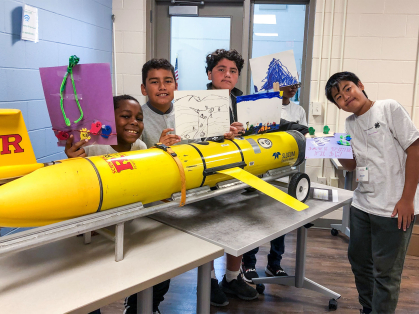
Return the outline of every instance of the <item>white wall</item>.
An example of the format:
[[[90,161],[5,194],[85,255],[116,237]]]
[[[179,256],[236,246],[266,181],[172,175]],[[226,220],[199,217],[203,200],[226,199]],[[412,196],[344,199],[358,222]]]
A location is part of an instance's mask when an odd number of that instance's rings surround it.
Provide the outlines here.
[[[141,94],[141,85],[142,81],[141,70],[143,65],[146,61],[146,0],[113,0],[112,5],[112,11],[115,16],[116,42],[117,85],[117,95],[128,94],[136,98],[143,104],[146,102],[146,98]]]
[[[393,98],[399,101],[411,115],[413,103],[413,86],[417,56],[419,19],[419,0],[348,0],[343,66],[343,70],[355,72],[365,84],[367,93],[372,100],[378,99]],[[145,0],[113,0],[113,12],[116,16],[118,77],[118,94],[127,93],[139,97],[139,101],[144,101],[144,97],[140,97],[141,68],[145,60]],[[327,71],[329,38],[332,32],[332,45],[330,74],[337,72],[340,64],[344,0],[335,0],[334,26],[330,28],[332,0],[326,0],[325,18],[323,40],[323,48],[321,54],[321,69],[320,94],[317,93],[319,83],[317,79],[320,57],[320,40],[323,0],[317,0],[311,91],[311,101],[325,101],[324,88],[328,75]],[[314,182],[321,174],[321,160],[308,160],[306,170]],[[332,104],[328,105],[328,124],[333,131],[336,126],[336,107]],[[313,117],[309,111],[309,121],[311,126],[318,130],[322,129],[325,115]],[[330,183],[330,177],[336,175],[329,161],[325,161],[324,174]],[[340,112],[339,131],[343,131],[346,113]],[[415,123],[419,128],[419,99],[415,105],[416,115]],[[342,174],[338,173],[341,184],[343,181]]]

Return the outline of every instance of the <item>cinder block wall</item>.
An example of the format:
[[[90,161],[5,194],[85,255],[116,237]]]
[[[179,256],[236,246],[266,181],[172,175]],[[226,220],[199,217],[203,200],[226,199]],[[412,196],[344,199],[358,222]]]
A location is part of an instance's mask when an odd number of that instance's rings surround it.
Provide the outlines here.
[[[13,108],[22,110],[35,153],[39,162],[45,162],[65,158],[62,147],[57,147],[47,110],[38,68],[52,66],[67,65],[69,56],[75,54],[81,59],[80,63],[112,62],[112,0],[59,0],[55,1],[35,0],[20,1],[0,0],[0,108]],[[20,40],[22,13],[22,4],[27,4],[38,8],[39,22],[39,43]]]
[[[138,99],[142,106],[146,101],[146,97],[142,96],[141,91],[142,76],[141,71],[143,65],[146,61],[146,0],[113,0],[112,4],[115,17],[116,42],[117,88],[117,95],[128,94]]]

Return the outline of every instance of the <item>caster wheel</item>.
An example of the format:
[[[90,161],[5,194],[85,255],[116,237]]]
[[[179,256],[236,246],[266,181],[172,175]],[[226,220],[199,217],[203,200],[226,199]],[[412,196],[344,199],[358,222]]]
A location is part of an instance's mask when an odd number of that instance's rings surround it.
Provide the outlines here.
[[[339,233],[340,232],[336,229],[332,228],[331,230],[331,234],[334,236],[337,236]]]
[[[263,294],[263,293],[265,289],[265,285],[263,284],[256,284],[256,289],[259,294]]]
[[[329,310],[333,310],[331,311],[337,310],[338,304],[337,300],[333,299],[330,299],[329,302]]]
[[[307,199],[309,195],[310,189],[310,179],[308,175],[307,174],[298,172],[292,176],[289,182],[288,189],[288,194],[301,202],[305,202]]]

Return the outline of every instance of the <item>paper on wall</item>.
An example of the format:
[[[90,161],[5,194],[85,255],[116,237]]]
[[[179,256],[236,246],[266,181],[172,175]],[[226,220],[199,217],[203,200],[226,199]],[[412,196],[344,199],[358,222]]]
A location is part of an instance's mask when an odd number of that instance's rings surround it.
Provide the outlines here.
[[[30,41],[37,42],[39,41],[38,20],[38,9],[34,7],[25,4],[23,7],[22,20],[21,39]]]

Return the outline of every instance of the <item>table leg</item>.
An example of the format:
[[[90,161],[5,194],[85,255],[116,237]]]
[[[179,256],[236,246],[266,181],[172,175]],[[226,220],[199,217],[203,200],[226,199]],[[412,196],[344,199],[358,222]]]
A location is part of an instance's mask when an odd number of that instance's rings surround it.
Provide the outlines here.
[[[198,267],[198,272],[197,295],[197,314],[210,314],[210,305],[211,283],[211,261],[205,264]]]
[[[297,231],[297,240],[296,253],[295,276],[295,287],[299,288],[303,287],[305,272],[306,245],[307,231],[306,227],[301,226],[303,227],[298,228]]]
[[[84,240],[84,244],[90,244],[91,242],[91,231],[87,232],[83,234]]]
[[[120,223],[116,225],[115,234],[115,261],[118,262],[124,259],[124,223]]]
[[[350,237],[350,229],[349,225],[350,221],[350,204],[343,207],[342,222],[341,224],[331,224],[331,228],[340,231],[347,236]],[[347,190],[352,190],[353,174],[353,172],[347,172],[346,171],[344,188]],[[333,235],[337,235],[337,231],[336,233],[332,233]]]
[[[295,276],[279,277],[266,277],[256,278],[252,280],[256,284],[264,283],[285,285],[288,286],[294,286],[298,288],[303,288],[315,291],[323,294],[336,300],[342,296],[337,293],[306,278],[305,277],[306,244],[307,234],[307,229],[303,226],[297,229],[296,261],[295,272]]]
[[[153,312],[153,286],[149,288],[144,290],[138,293],[137,294],[137,314],[152,314]]]

